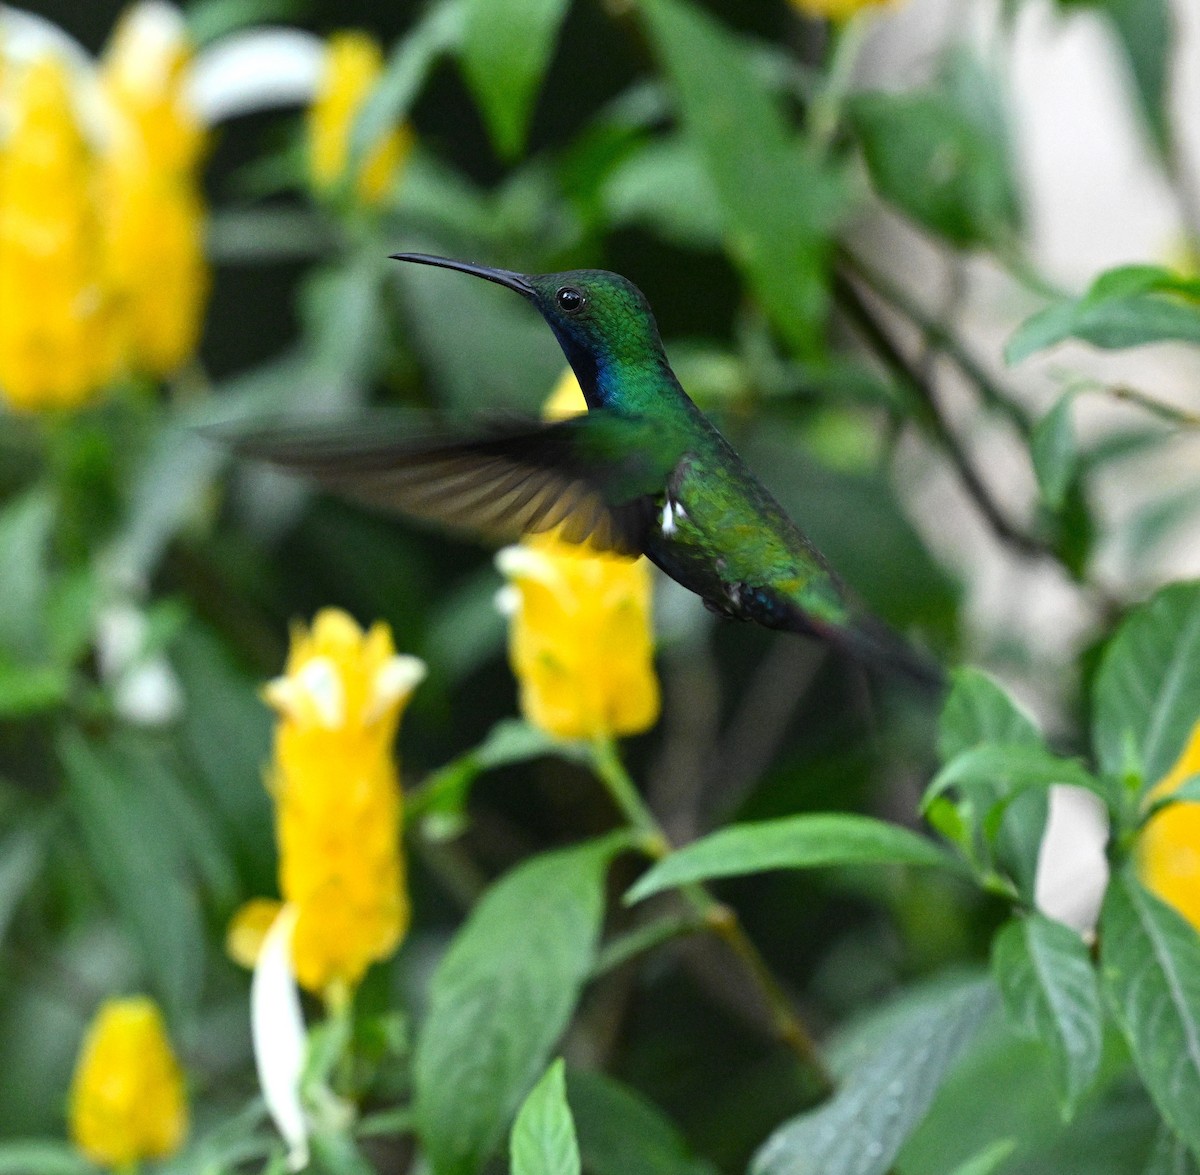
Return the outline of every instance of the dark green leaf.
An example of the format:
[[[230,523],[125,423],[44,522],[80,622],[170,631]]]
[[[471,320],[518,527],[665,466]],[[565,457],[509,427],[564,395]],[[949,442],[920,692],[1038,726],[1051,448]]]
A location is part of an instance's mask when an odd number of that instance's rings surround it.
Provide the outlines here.
[[[139,948],[142,962],[157,994],[172,1019],[179,1023],[195,1008],[203,980],[204,928],[191,880],[184,873],[177,842],[162,815],[109,746],[89,742],[75,730],[67,730],[59,741],[59,753],[68,783],[68,795],[79,832],[89,852],[91,866],[119,912],[126,927]]]
[[[524,146],[533,105],[544,74],[551,58],[558,33],[570,0],[466,0],[465,23],[461,53],[464,73],[481,107],[496,147],[507,158],[515,157]]]
[[[1130,770],[1138,772],[1145,786],[1160,780],[1176,761],[1200,712],[1200,582],[1185,582],[1167,586],[1126,618],[1107,648],[1094,684],[1093,740],[1102,770],[1120,778]]]
[[[996,937],[993,946],[993,969],[1012,1027],[1020,1034],[1040,1041],[1049,1049],[1065,1113],[1071,1115],[1094,1080],[1101,1060],[1103,1014],[1097,977],[1086,947],[1077,932],[1036,912],[1008,924]]]
[[[1151,266],[1131,266],[1115,269],[1101,276],[1084,296],[1055,303],[1026,320],[1009,341],[1005,349],[1006,360],[1012,365],[1036,352],[1072,337],[1105,349],[1117,349],[1166,340],[1200,343],[1200,287],[1195,280]]]
[[[1099,929],[1104,986],[1115,1017],[1128,1041],[1135,1065],[1162,1117],[1195,1154],[1200,1154],[1200,935],[1175,911],[1146,890],[1128,869],[1112,878],[1101,914]]]
[[[636,902],[662,890],[697,881],[781,869],[870,864],[907,864],[956,869],[956,861],[932,841],[906,829],[857,814],[820,813],[799,815],[724,828],[677,851],[651,868],[627,893],[626,902]]]
[[[943,84],[926,92],[902,94],[864,94],[853,100],[849,111],[877,192],[921,225],[962,248],[1011,240],[1019,227],[1020,211],[1002,112],[995,103],[996,85],[976,62],[960,54],[954,60],[953,85]]]
[[[609,838],[541,856],[518,867],[490,888],[439,964],[430,985],[429,1008],[416,1049],[415,1070],[417,1130],[436,1175],[470,1175],[479,1170],[501,1137],[508,1120],[539,1073],[572,1014],[581,987],[594,962],[604,903],[604,878],[608,862],[624,843],[624,838]]]
[[[0,648],[16,659],[31,661],[45,654],[45,611],[50,582],[48,562],[50,541],[55,515],[54,501],[44,490],[34,489],[6,503],[0,514],[0,565],[3,569],[4,590],[0,595]]]
[[[599,1071],[575,1071],[568,1076],[569,1098],[574,1113],[585,1169],[592,1175],[716,1175],[711,1165],[692,1157],[685,1141],[669,1118],[653,1104],[615,1079]]]
[[[751,1175],[881,1175],[889,1170],[905,1139],[922,1120],[947,1072],[996,1004],[991,982],[972,981],[948,990],[940,990],[910,1002],[888,1018],[887,1025],[867,1035],[845,1060],[835,1095],[822,1106],[783,1125],[767,1141],[751,1161]]]
[[[1054,406],[1036,425],[1031,440],[1031,455],[1042,496],[1051,509],[1058,510],[1063,504],[1068,487],[1077,473],[1078,454],[1071,414],[1072,394],[1061,396]]]
[[[1131,72],[1141,110],[1160,150],[1166,155],[1172,151],[1167,105],[1168,69],[1173,57],[1173,17],[1169,0],[1095,0],[1095,7],[1110,18]]]
[[[810,355],[818,351],[827,302],[825,275],[833,231],[849,211],[842,178],[790,137],[784,121],[746,49],[727,30],[694,7],[675,0],[647,0],[640,7],[655,50],[662,61],[676,96],[684,134],[693,144],[707,172],[721,210],[729,252],[753,286],[776,327],[793,348]]]
[[[951,689],[943,708],[939,723],[938,748],[940,759],[946,763],[981,743],[1020,743],[1041,745],[1041,736],[1033,722],[992,678],[981,671],[969,667],[953,671]]]
[[[1141,1175],[1200,1175],[1200,1165],[1180,1139],[1165,1125],[1160,1130],[1148,1162]]]
[[[187,5],[185,11],[190,43],[198,47],[203,46],[253,25],[267,23],[285,23],[301,17],[306,6],[303,0],[199,0]]]
[[[440,56],[462,41],[465,13],[463,0],[441,0],[429,7],[421,18],[395,46],[384,70],[357,116],[351,133],[346,172],[354,176],[380,139],[405,119],[424,81]]]
[[[525,1099],[514,1122],[510,1146],[512,1175],[581,1175],[581,1162],[575,1127],[567,1100],[563,1061],[559,1059],[553,1062]]]

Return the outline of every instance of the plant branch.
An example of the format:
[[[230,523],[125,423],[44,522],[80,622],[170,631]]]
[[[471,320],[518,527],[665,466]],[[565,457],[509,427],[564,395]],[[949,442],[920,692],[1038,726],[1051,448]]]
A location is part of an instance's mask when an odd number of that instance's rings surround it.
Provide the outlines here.
[[[966,348],[958,337],[942,323],[928,313],[901,288],[868,266],[848,250],[842,249],[838,255],[847,269],[920,330],[930,347],[950,360],[977,389],[985,405],[1008,420],[1027,441],[1032,434],[1034,421],[1023,406],[1009,396]]]
[[[769,1008],[777,1034],[821,1085],[825,1093],[833,1092],[834,1083],[806,1027],[797,1015],[787,994],[742,926],[735,911],[715,899],[701,883],[682,886],[680,892],[708,929],[724,941],[750,974]],[[640,839],[644,850],[655,860],[662,860],[673,850],[656,819],[643,800],[622,762],[612,739],[599,736],[593,743],[595,770],[616,804]]]
[[[946,419],[932,389],[904,354],[875,314],[866,304],[853,284],[844,275],[834,275],[835,294],[840,307],[881,361],[904,379],[916,396],[922,409],[922,423],[953,465],[962,484],[995,535],[1020,553],[1029,557],[1057,559],[1051,547],[1040,539],[1024,532],[1008,519],[977,472]]]

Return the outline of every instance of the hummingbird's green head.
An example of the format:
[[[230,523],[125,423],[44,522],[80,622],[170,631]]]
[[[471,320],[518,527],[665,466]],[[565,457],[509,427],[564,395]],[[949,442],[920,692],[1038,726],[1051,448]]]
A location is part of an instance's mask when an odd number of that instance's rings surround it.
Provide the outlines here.
[[[424,254],[395,254],[393,258],[470,273],[519,292],[537,307],[551,328],[578,378],[591,407],[603,406],[622,394],[618,373],[648,364],[657,366],[666,362],[654,317],[645,298],[635,285],[620,275],[605,270],[578,270],[533,276]]]

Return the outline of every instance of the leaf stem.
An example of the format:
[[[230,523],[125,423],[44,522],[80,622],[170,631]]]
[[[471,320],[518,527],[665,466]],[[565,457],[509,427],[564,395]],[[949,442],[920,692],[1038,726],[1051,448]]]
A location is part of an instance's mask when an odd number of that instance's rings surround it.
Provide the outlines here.
[[[793,1008],[790,1000],[759,950],[746,933],[735,911],[715,898],[702,884],[694,883],[680,887],[680,892],[702,921],[739,958],[754,981],[769,1010],[776,1033],[818,1082],[825,1096],[833,1091],[835,1082],[820,1056],[812,1036]],[[643,851],[654,860],[661,860],[673,850],[656,818],[644,801],[623,763],[612,737],[598,736],[592,743],[595,770],[614,802],[638,837]]]

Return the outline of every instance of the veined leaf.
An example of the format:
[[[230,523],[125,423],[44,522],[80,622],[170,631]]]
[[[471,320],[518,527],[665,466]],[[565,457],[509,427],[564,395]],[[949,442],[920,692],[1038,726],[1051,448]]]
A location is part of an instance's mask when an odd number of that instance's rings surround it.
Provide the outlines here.
[[[1066,1114],[1071,1115],[1095,1078],[1101,1060],[1103,1017],[1098,980],[1088,952],[1080,936],[1068,927],[1036,913],[1009,923],[996,937],[993,946],[993,969],[1012,1027],[1020,1034],[1040,1041],[1050,1052],[1057,1084]]]
[[[1102,975],[1109,1002],[1130,1047],[1136,1067],[1162,1117],[1196,1155],[1200,1155],[1200,934],[1175,911],[1144,888],[1129,869],[1113,877],[1100,916]]]
[[[581,1175],[581,1162],[574,1124],[567,1098],[563,1063],[560,1058],[553,1063],[527,1096],[515,1120],[511,1138],[512,1175]]]
[[[545,854],[519,866],[490,888],[442,959],[431,981],[428,1012],[418,1043],[414,1065],[417,1132],[436,1175],[475,1175],[498,1143],[510,1117],[539,1073],[572,1014],[580,989],[594,962],[604,904],[604,878],[609,860],[625,843],[625,837],[609,837],[574,848]]]
[[[995,1006],[995,990],[990,981],[972,981],[950,990],[931,993],[899,1011],[848,1059],[835,1094],[826,1104],[783,1125],[770,1137],[751,1162],[750,1175],[880,1175],[889,1170],[905,1139],[922,1120],[947,1072]]]
[[[1094,683],[1093,740],[1102,770],[1120,778],[1132,769],[1140,774],[1143,784],[1149,787],[1163,777],[1177,759],[1200,713],[1200,581],[1171,584],[1127,616],[1108,646]]]
[[[943,707],[939,723],[938,748],[941,761],[947,762],[981,743],[1020,743],[1041,745],[1041,735],[1033,722],[991,677],[979,670],[968,667],[953,671],[951,690]]]
[[[1027,319],[1011,338],[1005,348],[1006,361],[1013,365],[1033,354],[1072,337],[1105,349],[1119,349],[1168,340],[1200,344],[1200,282],[1152,266],[1127,266],[1104,273],[1082,297],[1057,302]]]
[[[958,869],[957,861],[931,840],[906,829],[857,814],[822,813],[801,815],[726,827],[669,855],[649,870],[625,896],[630,904],[665,889],[697,881],[786,868],[805,868],[836,865],[903,864]]]

